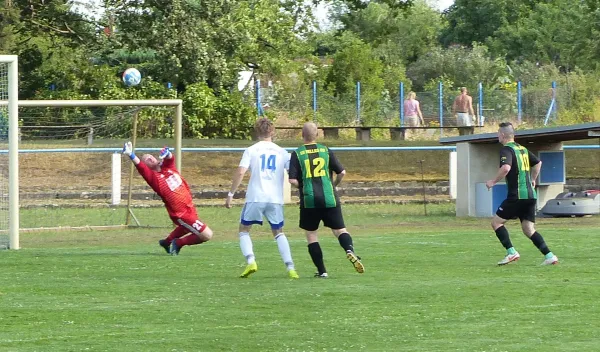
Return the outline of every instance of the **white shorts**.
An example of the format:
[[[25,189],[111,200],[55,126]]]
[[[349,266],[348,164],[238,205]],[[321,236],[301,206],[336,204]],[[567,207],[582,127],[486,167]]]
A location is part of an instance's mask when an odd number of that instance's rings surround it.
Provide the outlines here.
[[[457,113],[457,126],[472,126],[472,122],[471,118],[468,113]]]
[[[265,217],[269,223],[272,229],[276,230],[282,228],[284,224],[283,206],[282,204],[258,202],[249,202],[244,204],[241,214],[240,223],[245,226],[256,224],[263,225],[263,217]]]

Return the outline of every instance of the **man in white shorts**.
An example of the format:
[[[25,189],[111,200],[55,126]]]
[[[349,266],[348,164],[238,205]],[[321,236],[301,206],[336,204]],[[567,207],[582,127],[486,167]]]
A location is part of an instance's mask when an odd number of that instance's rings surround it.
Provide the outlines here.
[[[474,118],[475,115],[472,103],[472,97],[468,95],[467,87],[461,87],[460,89],[461,95],[457,96],[453,104],[452,108],[453,114],[455,114],[457,118],[457,126],[461,127],[464,126],[473,126],[472,117]]]
[[[240,245],[242,253],[247,261],[247,267],[239,277],[246,278],[258,270],[251,239],[249,233],[253,224],[263,224],[263,216],[269,223],[283,261],[286,266],[289,278],[294,279],[299,278],[294,266],[288,241],[283,231],[284,220],[283,209],[283,197],[284,175],[289,166],[290,154],[284,149],[272,142],[272,138],[274,131],[273,123],[267,118],[259,118],[255,124],[255,128],[259,141],[245,150],[238,168],[233,177],[231,189],[227,197],[225,206],[231,209],[231,201],[246,172],[250,169],[251,175],[246,194],[246,201],[241,213],[239,232]]]

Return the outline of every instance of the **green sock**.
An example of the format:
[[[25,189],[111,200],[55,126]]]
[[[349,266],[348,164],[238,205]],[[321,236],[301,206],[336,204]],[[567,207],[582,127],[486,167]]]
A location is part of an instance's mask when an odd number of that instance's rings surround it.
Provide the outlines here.
[[[551,252],[550,252],[545,255],[545,259],[549,259],[553,257],[555,255]]]
[[[507,249],[507,254],[512,255],[516,253],[516,251],[514,247],[511,247]]]

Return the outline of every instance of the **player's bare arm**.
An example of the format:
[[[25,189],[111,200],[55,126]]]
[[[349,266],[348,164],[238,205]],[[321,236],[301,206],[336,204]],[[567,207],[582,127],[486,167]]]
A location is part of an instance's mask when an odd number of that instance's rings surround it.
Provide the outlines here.
[[[538,163],[532,166],[531,167],[531,174],[532,186],[535,187],[536,185],[536,181],[539,175],[541,169],[542,161],[539,161]]]
[[[290,156],[289,167],[289,175],[288,173],[289,178],[288,180],[291,185],[296,188],[299,188],[299,183],[298,179],[301,175],[299,174],[300,166],[298,158],[296,152],[292,152]]]
[[[248,168],[239,166],[236,170],[233,175],[231,187],[226,199],[225,206],[227,208],[231,208],[231,202],[235,193],[240,185]]]
[[[511,168],[511,166],[507,164],[504,164],[499,168],[495,178],[486,182],[486,186],[489,190],[490,189],[499,182],[506,177],[506,175],[510,172]]]
[[[344,171],[343,169],[340,173],[336,174],[336,177],[333,183],[333,186],[336,187],[341,183],[346,173],[345,169]]]

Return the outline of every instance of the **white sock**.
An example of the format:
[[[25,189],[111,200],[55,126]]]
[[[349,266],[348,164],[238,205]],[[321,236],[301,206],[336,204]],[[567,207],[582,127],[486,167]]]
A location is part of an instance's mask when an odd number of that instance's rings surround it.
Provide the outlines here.
[[[253,251],[253,247],[252,242],[250,236],[248,232],[240,232],[239,235],[240,242],[240,246],[242,253],[246,259],[248,264],[255,262],[255,257]]]
[[[284,233],[281,233],[275,237],[281,257],[288,270],[293,270],[294,268],[294,264],[292,259],[291,252],[288,240]]]

